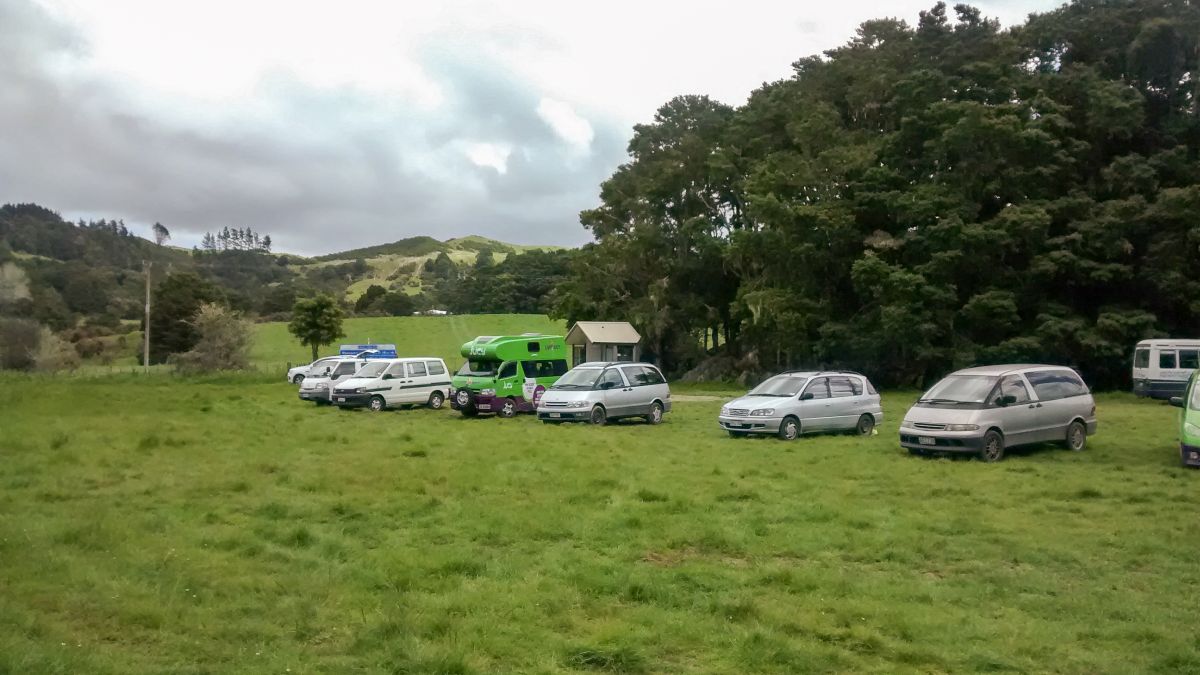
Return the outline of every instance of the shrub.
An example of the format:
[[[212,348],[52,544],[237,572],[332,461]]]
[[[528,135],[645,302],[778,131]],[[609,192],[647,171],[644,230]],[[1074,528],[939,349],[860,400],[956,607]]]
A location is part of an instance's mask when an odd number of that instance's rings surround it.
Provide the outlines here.
[[[181,373],[199,373],[226,370],[240,370],[248,368],[251,337],[250,324],[237,312],[213,303],[202,303],[190,322],[199,336],[199,340],[191,350],[172,356],[171,361]]]
[[[33,320],[25,319],[0,317],[0,369],[29,370],[33,365],[33,353],[37,349],[42,328]]]
[[[56,335],[48,328],[42,327],[38,343],[36,347],[31,353],[32,362],[35,369],[42,372],[56,372],[64,370],[75,370],[80,364],[80,357],[72,344]]]

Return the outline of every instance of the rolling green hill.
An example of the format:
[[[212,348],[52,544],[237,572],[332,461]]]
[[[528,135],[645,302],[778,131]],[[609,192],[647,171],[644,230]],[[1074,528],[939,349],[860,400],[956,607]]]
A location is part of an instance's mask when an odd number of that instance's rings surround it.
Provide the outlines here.
[[[422,265],[444,253],[458,266],[471,265],[480,251],[487,249],[492,251],[496,263],[510,255],[536,250],[548,251],[558,250],[562,247],[515,245],[475,235],[439,241],[429,236],[409,237],[392,243],[360,248],[313,258],[310,268],[341,265],[361,259],[368,265],[369,272],[346,286],[343,298],[349,302],[355,301],[372,285],[378,285],[390,290],[402,290],[411,296],[427,290],[425,280],[421,277]]]
[[[405,355],[442,357],[452,369],[457,367],[461,361],[459,349],[463,343],[480,335],[496,335],[538,332],[563,335],[566,329],[564,322],[539,315],[453,315],[445,316],[377,317],[346,319],[343,324],[346,336],[330,347],[323,348],[320,353],[324,355],[336,353],[338,343],[395,343],[399,353]],[[251,359],[258,367],[280,367],[289,362],[293,364],[309,363],[311,354],[309,348],[303,346],[288,332],[286,322],[256,324]]]

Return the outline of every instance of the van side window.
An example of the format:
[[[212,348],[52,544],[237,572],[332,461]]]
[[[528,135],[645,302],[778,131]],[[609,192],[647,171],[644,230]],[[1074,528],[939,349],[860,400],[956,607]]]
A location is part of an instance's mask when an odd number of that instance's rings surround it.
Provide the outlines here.
[[[423,377],[427,375],[427,370],[424,362],[410,362],[407,364],[409,376],[413,377]]]
[[[557,360],[546,360],[528,361],[522,362],[523,371],[525,376],[529,378],[535,378],[558,377],[566,373],[568,369],[567,363],[565,359],[559,359]]]
[[[1001,396],[1013,396],[1015,399],[1015,403],[1025,403],[1030,401],[1030,396],[1027,387],[1020,377],[1016,375],[1004,376],[1000,382],[999,389],[992,401],[993,405]]]
[[[665,379],[657,369],[651,366],[642,366],[644,381],[640,382],[641,384],[656,385],[665,383]]]
[[[622,366],[621,369],[626,379],[631,386],[639,386],[648,384],[645,377],[644,370],[641,366],[633,365],[631,366]]]
[[[1134,364],[1134,368],[1148,368],[1150,363],[1150,354],[1149,349],[1138,349],[1135,351]]]
[[[1086,387],[1076,374],[1070,371],[1061,370],[1059,371],[1040,371],[1026,373],[1026,377],[1037,394],[1039,399],[1044,401],[1053,400],[1080,395],[1086,393]]]
[[[1186,369],[1195,369],[1200,368],[1200,350],[1179,350],[1179,367]]]
[[[856,392],[852,386],[849,378],[845,377],[831,377],[829,380],[829,389],[832,398],[849,397],[854,396]]]
[[[811,393],[813,399],[826,399],[830,398],[830,391],[828,382],[830,378],[814,378],[804,392],[806,394]]]
[[[624,387],[624,383],[620,375],[616,369],[606,369],[597,384],[598,386],[611,381],[613,389],[614,388]]]
[[[516,362],[506,362],[501,367],[496,378],[503,379],[513,377],[516,373]]]
[[[397,362],[388,367],[385,374],[395,377],[404,377],[405,375],[404,364],[401,362]]]
[[[437,361],[428,361],[426,364],[428,368],[428,373],[431,375],[440,375],[445,374],[446,370],[442,363]]]
[[[1176,368],[1176,353],[1173,351],[1159,351],[1159,368],[1164,369],[1172,369]]]

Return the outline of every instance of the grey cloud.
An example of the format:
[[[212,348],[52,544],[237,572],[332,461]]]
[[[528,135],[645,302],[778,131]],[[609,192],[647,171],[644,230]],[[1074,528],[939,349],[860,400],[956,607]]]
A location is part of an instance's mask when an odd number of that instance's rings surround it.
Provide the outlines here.
[[[440,238],[476,233],[522,243],[577,244],[589,239],[578,223],[578,210],[594,206],[599,184],[624,159],[625,129],[594,112],[581,111],[596,130],[590,153],[582,155],[560,138],[535,112],[542,94],[469,45],[446,44],[417,51],[423,68],[442,88],[446,103],[432,111],[350,88],[315,89],[280,72],[263,83],[257,95],[270,116],[244,114],[235,118],[168,114],[133,102],[122,83],[85,77],[83,69],[63,66],[86,59],[87,44],[79,35],[24,0],[0,0],[0,129],[0,201],[34,201],[65,213],[124,219],[132,223],[164,222],[180,241],[196,240],[202,231],[245,224],[270,234],[284,249],[317,254],[427,233]],[[470,163],[453,145],[463,140],[509,144],[514,148],[505,174]]]

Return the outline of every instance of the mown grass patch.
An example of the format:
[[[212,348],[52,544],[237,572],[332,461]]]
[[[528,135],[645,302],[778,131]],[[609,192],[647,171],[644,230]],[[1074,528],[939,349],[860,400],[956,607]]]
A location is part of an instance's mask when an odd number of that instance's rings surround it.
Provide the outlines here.
[[[896,445],[896,426],[913,394],[888,394],[880,435],[806,437],[794,442],[728,438],[714,424],[720,401],[678,402],[663,425],[545,426],[530,418],[464,420],[450,410],[351,412],[303,405],[286,384],[225,377],[193,382],[170,378],[22,379],[19,387],[0,387],[3,425],[0,454],[0,672],[730,672],[970,672],[984,670],[1092,672],[1183,672],[1200,669],[1200,644],[1188,630],[1197,607],[1200,473],[1178,468],[1172,408],[1116,394],[1099,397],[1101,431],[1082,454],[1047,446],[1017,452],[1000,464],[911,457]]]

